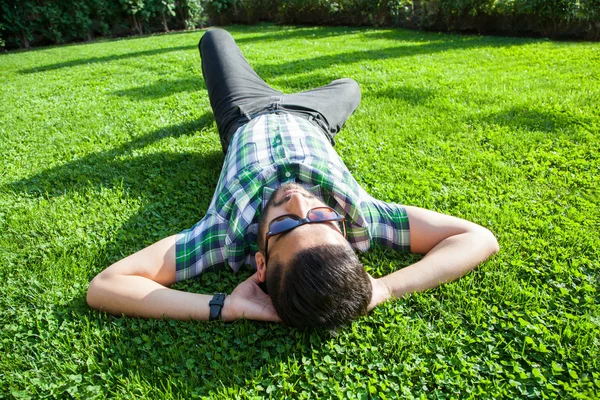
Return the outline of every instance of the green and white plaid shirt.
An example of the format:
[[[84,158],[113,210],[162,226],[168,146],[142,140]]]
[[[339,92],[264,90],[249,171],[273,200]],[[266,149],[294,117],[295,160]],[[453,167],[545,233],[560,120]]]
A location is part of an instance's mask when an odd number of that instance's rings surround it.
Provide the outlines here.
[[[254,254],[258,251],[257,242],[258,221],[261,210],[277,187],[284,183],[293,182],[301,184],[315,196],[346,217],[347,238],[355,249],[366,251],[375,243],[403,251],[410,251],[408,216],[404,207],[374,199],[361,188],[346,167],[321,129],[307,119],[290,114],[280,112],[263,114],[253,119],[234,134],[231,140],[214,196],[205,217],[191,228],[179,233],[176,244],[176,277],[178,281],[194,277],[207,268],[227,264],[236,272],[244,264],[255,266]]]

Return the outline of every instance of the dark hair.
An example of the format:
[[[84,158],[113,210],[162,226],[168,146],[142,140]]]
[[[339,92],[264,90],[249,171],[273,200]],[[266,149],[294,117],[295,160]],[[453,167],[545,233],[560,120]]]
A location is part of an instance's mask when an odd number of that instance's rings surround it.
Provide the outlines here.
[[[267,270],[267,288],[273,304],[280,318],[287,324],[301,329],[315,327],[334,328],[351,321],[357,317],[366,314],[371,297],[372,289],[369,277],[350,245],[321,245],[299,251],[290,261],[287,266],[280,263],[277,256],[270,260]]]

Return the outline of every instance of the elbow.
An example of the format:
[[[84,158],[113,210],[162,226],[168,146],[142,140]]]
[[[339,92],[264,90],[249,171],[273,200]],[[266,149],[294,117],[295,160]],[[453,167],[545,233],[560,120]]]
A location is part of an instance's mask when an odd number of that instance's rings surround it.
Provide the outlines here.
[[[499,252],[500,248],[500,247],[497,240],[495,236],[493,238],[493,247],[492,254],[495,254]]]
[[[101,310],[102,298],[101,294],[103,291],[102,289],[104,277],[102,272],[95,277],[93,278],[88,287],[86,298],[86,301],[89,307],[94,309]]]
[[[99,276],[96,276],[89,284],[86,296],[86,301],[89,307],[92,308],[96,309],[97,307],[97,285],[98,287],[97,281]]]
[[[485,246],[488,250],[489,256],[493,255],[499,252],[500,248],[497,239],[494,235],[490,230],[484,228],[484,230],[482,236],[483,241],[484,239]]]

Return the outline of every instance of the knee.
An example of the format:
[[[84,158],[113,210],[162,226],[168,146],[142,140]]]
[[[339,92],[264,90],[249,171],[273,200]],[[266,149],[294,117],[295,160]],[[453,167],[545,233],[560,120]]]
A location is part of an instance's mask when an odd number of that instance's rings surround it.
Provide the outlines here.
[[[226,30],[219,28],[212,28],[207,30],[201,38],[198,46],[201,51],[203,47],[207,45],[223,39],[229,39],[233,40],[232,36]]]
[[[343,78],[333,82],[339,82],[340,85],[343,85],[344,89],[343,88],[344,94],[344,98],[350,101],[355,109],[360,104],[361,96],[361,92],[359,84],[353,79],[349,78]]]
[[[360,99],[361,93],[360,87],[359,85],[354,79],[348,78],[347,77],[348,82],[348,86],[349,86],[352,93],[352,94],[358,96]]]

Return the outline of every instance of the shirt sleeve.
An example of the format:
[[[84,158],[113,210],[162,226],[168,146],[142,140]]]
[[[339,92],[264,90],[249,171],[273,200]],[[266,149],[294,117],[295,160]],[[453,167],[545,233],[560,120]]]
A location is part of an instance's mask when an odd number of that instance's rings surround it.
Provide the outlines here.
[[[410,252],[410,230],[407,212],[405,207],[399,204],[391,203],[387,203],[370,197],[369,200],[363,203],[363,208],[364,214],[369,225],[369,229],[371,237],[371,245],[380,245],[388,247],[398,251],[406,252]]]
[[[225,264],[225,244],[228,226],[227,222],[217,214],[209,212],[204,218],[191,228],[183,231],[178,235],[176,243],[176,280],[179,281],[191,278],[200,274],[207,268]]]

